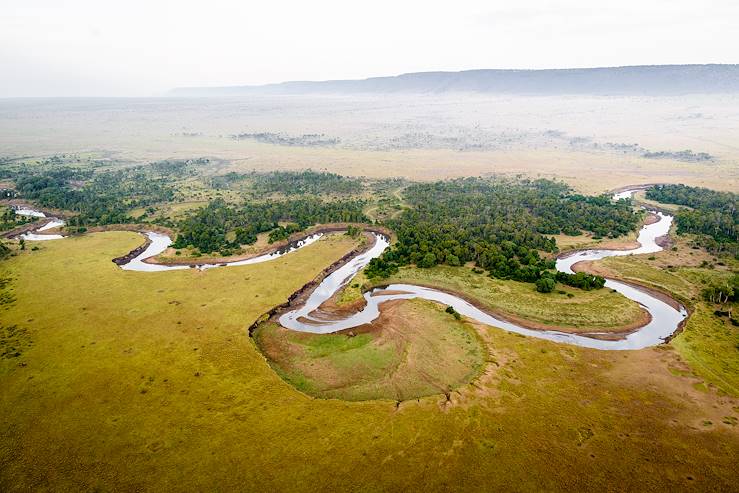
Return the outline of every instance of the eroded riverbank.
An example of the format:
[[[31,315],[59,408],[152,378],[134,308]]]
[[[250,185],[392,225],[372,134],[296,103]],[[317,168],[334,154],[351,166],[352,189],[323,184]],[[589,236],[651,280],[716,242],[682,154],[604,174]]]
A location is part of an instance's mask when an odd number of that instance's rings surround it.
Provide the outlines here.
[[[354,269],[321,284],[305,303],[279,315],[279,323],[289,329],[306,332],[324,334],[342,331],[370,323],[379,317],[382,303],[393,300],[421,298],[452,306],[457,312],[478,322],[520,334],[592,348],[609,350],[638,349],[662,343],[678,329],[687,315],[685,308],[675,302],[666,302],[659,297],[626,283],[608,278],[605,286],[640,304],[648,314],[641,326],[624,330],[620,339],[614,339],[613,332],[604,331],[574,334],[558,330],[539,330],[484,311],[466,299],[436,288],[407,284],[391,284],[384,288],[376,288],[364,294],[364,307],[352,315],[333,318],[317,312],[322,303],[328,300],[340,289],[361,269],[355,264]],[[592,261],[612,256],[628,255],[657,252],[663,248],[656,241],[669,233],[672,217],[659,212],[655,215],[659,220],[649,220],[641,229],[638,237],[639,247],[629,250],[587,250],[563,256],[557,260],[557,270],[572,273],[573,264],[586,260]],[[614,195],[615,200],[630,197],[633,191],[624,191]],[[383,251],[375,251],[377,257]]]

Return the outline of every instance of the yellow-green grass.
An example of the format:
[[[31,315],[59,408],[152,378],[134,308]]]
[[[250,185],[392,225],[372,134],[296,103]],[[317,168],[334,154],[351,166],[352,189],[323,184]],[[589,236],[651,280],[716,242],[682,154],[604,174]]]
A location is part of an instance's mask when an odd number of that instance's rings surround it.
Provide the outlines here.
[[[589,233],[584,233],[577,236],[563,235],[565,234],[555,235],[550,236],[555,239],[557,246],[561,252],[589,248],[618,248],[622,246],[626,246],[631,247],[637,239],[637,232],[633,232],[616,238],[602,238],[596,239]]]
[[[318,243],[274,261],[250,266],[199,271],[144,273],[122,271],[109,261],[141,243],[141,237],[131,233],[101,233],[47,243],[4,262],[0,268],[11,277],[15,303],[0,313],[3,325],[25,328],[30,345],[23,345],[21,356],[0,359],[0,491],[229,491],[463,490],[672,491],[689,487],[729,491],[735,487],[739,441],[732,404],[694,388],[695,379],[670,373],[667,366],[675,356],[673,351],[601,352],[556,344],[484,327],[480,330],[492,355],[489,371],[474,384],[452,393],[450,403],[435,395],[399,406],[387,401],[350,402],[309,398],[274,373],[245,332],[246,326],[349,249],[351,243]]]
[[[303,392],[323,398],[334,397],[349,400],[388,399],[399,401],[448,392],[468,382],[479,373],[485,360],[484,351],[475,331],[466,321],[458,320],[437,304],[422,300],[413,300],[386,305],[381,317],[366,330],[358,333],[321,335],[289,331],[272,322],[261,325],[255,333],[255,340],[280,375]]]
[[[191,211],[207,205],[208,201],[188,201],[186,202],[176,202],[157,205],[153,206],[156,212],[153,214],[158,217],[165,217],[173,219],[178,219],[183,217],[187,213]],[[132,217],[136,217],[140,216],[146,212],[146,208],[138,208],[133,210],[129,213]]]
[[[438,266],[430,269],[402,268],[395,276],[368,284],[415,283],[435,287],[463,294],[477,302],[483,307],[514,319],[524,321],[532,325],[537,325],[560,328],[575,332],[581,332],[617,330],[627,327],[634,328],[640,321],[644,321],[644,313],[638,304],[609,289],[586,291],[558,284],[554,292],[545,294],[537,292],[533,284],[495,279],[482,274],[476,274],[470,268],[442,266]]]
[[[644,256],[632,257],[612,257],[602,261],[602,266],[609,274],[644,284],[672,294],[694,310],[682,331],[670,342],[691,366],[693,371],[725,392],[734,396],[739,396],[739,330],[725,317],[718,317],[713,314],[715,308],[702,300],[700,292],[705,286],[727,280],[731,275],[730,271],[691,267],[680,267],[680,264],[692,260],[685,256],[685,248],[676,252],[668,251],[649,257]],[[668,262],[674,266],[668,269],[663,266]]]
[[[685,361],[689,363],[694,372],[729,395],[739,396],[739,330],[726,319],[715,316],[712,308],[703,303],[698,303],[683,331],[670,342],[678,351]]]
[[[675,212],[682,208],[690,209],[689,207],[677,205],[678,204],[669,204],[660,202],[646,198],[646,191],[637,191],[634,195],[634,200],[640,204],[644,205],[648,207],[654,207],[661,210]]]
[[[215,252],[208,252],[204,254],[195,248],[186,248],[176,249],[171,247],[167,249],[158,256],[157,260],[162,263],[176,263],[185,260],[192,260],[193,256],[197,258],[198,262],[219,262],[230,261],[233,259],[240,259],[245,255],[257,254],[268,250],[275,246],[269,243],[269,232],[258,234],[256,242],[250,245],[244,245],[234,252],[233,257],[223,257],[217,254],[209,255]],[[226,239],[230,241],[235,241],[235,232],[232,231],[226,234]]]

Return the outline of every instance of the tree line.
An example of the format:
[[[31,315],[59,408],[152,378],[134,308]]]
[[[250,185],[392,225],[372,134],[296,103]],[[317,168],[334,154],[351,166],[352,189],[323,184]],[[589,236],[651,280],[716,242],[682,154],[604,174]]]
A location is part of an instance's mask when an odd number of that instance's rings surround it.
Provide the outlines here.
[[[15,173],[15,193],[19,196],[37,203],[44,207],[67,210],[76,213],[66,221],[71,226],[84,226],[128,223],[134,221],[129,215],[130,210],[173,200],[175,193],[173,178],[183,178],[195,174],[198,167],[210,163],[207,158],[189,160],[163,160],[146,165],[114,170],[98,170],[63,167],[44,168],[40,170],[26,169]]]
[[[540,252],[556,253],[557,249],[555,239],[544,235],[565,234],[579,235],[585,230],[597,236],[617,237],[635,229],[641,217],[625,202],[614,202],[607,196],[591,197],[575,194],[564,184],[548,180],[520,181],[466,178],[425,184],[413,184],[406,188],[403,195],[410,208],[387,224],[397,233],[398,241],[379,258],[372,261],[366,271],[368,277],[386,277],[396,272],[399,266],[414,264],[422,268],[443,264],[459,266],[471,261],[495,278],[532,282],[545,278],[584,289],[596,289],[603,286],[604,281],[601,277],[578,274],[553,273],[554,260],[543,257]]]
[[[739,194],[728,192],[721,192],[699,187],[692,187],[684,185],[658,185],[646,190],[646,198],[660,202],[690,207],[692,209],[681,209],[674,215],[678,234],[699,234],[700,243],[709,250],[715,253],[726,251],[739,255]]]
[[[219,252],[225,255],[229,255],[242,245],[254,244],[259,233],[270,232],[269,238],[270,242],[286,239],[291,234],[316,224],[338,222],[364,222],[368,221],[363,212],[365,201],[358,200],[325,201],[315,197],[306,197],[279,201],[248,201],[239,206],[230,205],[221,199],[216,199],[179,222],[177,226],[179,231],[173,248],[196,248],[202,252]],[[280,222],[288,222],[286,226],[280,226]]]
[[[308,169],[303,171],[276,171],[265,173],[255,173],[250,176],[255,192],[261,195],[279,193],[289,196],[294,195],[317,195],[336,194],[343,195],[358,194],[362,192],[363,185],[361,180],[327,172],[319,172]]]

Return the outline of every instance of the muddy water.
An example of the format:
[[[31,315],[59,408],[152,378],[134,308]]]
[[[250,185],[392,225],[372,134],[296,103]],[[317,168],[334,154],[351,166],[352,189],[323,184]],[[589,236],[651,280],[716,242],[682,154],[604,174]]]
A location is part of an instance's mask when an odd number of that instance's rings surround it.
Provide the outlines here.
[[[52,218],[50,222],[32,232],[21,234],[20,237],[27,241],[39,241],[52,240],[64,238],[64,236],[59,234],[38,234],[38,233],[58,227],[62,227],[65,223],[62,219]],[[25,216],[41,218],[46,218],[46,213],[25,207],[21,207],[14,210],[16,214]]]
[[[293,330],[315,333],[330,333],[369,323],[379,316],[380,306],[383,302],[398,299],[422,298],[452,306],[461,314],[482,323],[524,335],[591,348],[610,350],[638,349],[658,344],[675,332],[688,313],[682,308],[676,309],[669,304],[650,294],[618,281],[607,279],[606,288],[613,289],[644,307],[651,314],[651,321],[643,327],[619,340],[603,340],[585,335],[576,335],[553,331],[532,330],[498,318],[479,309],[459,297],[439,290],[406,284],[397,284],[365,293],[366,306],[362,311],[341,319],[329,320],[314,313],[316,309],[350,281],[373,258],[379,257],[389,245],[387,238],[375,233],[376,242],[371,249],[355,258],[325,278],[309,296],[305,304],[297,309],[283,314],[280,318],[281,325]],[[281,250],[249,259],[227,263],[192,265],[166,265],[145,263],[144,260],[162,253],[172,242],[169,236],[148,231],[149,246],[129,262],[121,266],[124,270],[152,272],[197,268],[203,270],[221,266],[236,266],[253,264],[273,260],[317,241],[323,235],[317,234],[290,244]],[[668,233],[673,217],[662,213],[656,213],[661,220],[641,228],[638,238],[640,245],[637,249],[623,251],[599,249],[583,251],[557,260],[556,270],[571,273],[574,264],[580,261],[597,260],[612,256],[652,253],[663,250],[655,241]],[[34,231],[20,236],[27,240],[36,241],[64,238],[62,235],[45,235],[39,233],[65,224],[62,220],[53,219],[50,223]],[[30,209],[19,209],[15,213],[37,217],[47,217],[41,212]],[[635,190],[628,190],[614,195],[614,200],[631,197]]]
[[[163,252],[171,245],[172,241],[168,235],[152,232],[146,233],[150,243],[147,248],[141,253],[129,262],[121,266],[122,269],[127,270],[146,272],[155,272],[195,268],[203,270],[224,266],[237,266],[254,264],[273,260],[282,256],[311,244],[321,238],[321,234],[312,235],[304,239],[291,243],[284,248],[271,253],[258,256],[249,259],[225,263],[206,263],[195,265],[175,265],[153,264],[144,262],[145,259],[156,256]]]
[[[479,322],[523,335],[591,348],[606,350],[639,349],[659,344],[676,331],[687,314],[684,308],[677,309],[658,298],[624,283],[608,279],[606,283],[606,288],[613,289],[644,307],[651,314],[651,321],[643,327],[619,340],[604,340],[586,335],[576,335],[553,331],[532,330],[498,318],[479,309],[461,298],[439,290],[407,284],[395,284],[365,293],[366,307],[358,313],[336,320],[327,320],[312,314],[321,304],[350,281],[353,276],[373,258],[379,256],[389,244],[378,237],[375,247],[326,278],[310,296],[304,306],[282,315],[279,320],[284,327],[294,330],[315,333],[330,333],[369,323],[378,317],[381,303],[391,300],[421,298],[449,305],[463,315]],[[656,242],[657,238],[665,235],[669,231],[672,220],[671,216],[658,213],[660,220],[641,229],[638,238],[640,247],[627,251],[605,250],[588,250],[558,260],[556,266],[559,271],[572,273],[572,265],[578,261],[603,259],[607,257],[658,252],[662,249]],[[634,191],[625,191],[613,196],[615,200],[630,197]]]

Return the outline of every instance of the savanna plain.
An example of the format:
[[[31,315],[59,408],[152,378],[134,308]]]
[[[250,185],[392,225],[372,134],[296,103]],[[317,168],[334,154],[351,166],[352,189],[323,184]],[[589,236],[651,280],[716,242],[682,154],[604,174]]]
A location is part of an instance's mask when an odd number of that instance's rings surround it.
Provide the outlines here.
[[[739,100],[727,95],[681,98],[509,97],[463,95],[438,97],[262,97],[251,99],[89,99],[0,101],[0,224],[3,234],[0,271],[0,487],[4,491],[397,491],[405,489],[432,491],[737,491],[739,453],[739,228],[737,221],[739,178]],[[635,350],[599,350],[517,334],[461,315],[450,306],[422,299],[388,301],[373,321],[330,334],[291,330],[278,317],[301,303],[330,272],[371,248],[380,233],[391,245],[321,305],[318,316],[331,320],[362,310],[373,289],[405,283],[451,292],[486,312],[536,331],[554,331],[611,340],[626,337],[649,322],[650,316],[640,304],[603,285],[604,278],[624,280],[685,309],[688,315],[675,334],[658,344]],[[579,274],[556,273],[555,259],[578,249],[635,249],[640,228],[659,220],[656,211],[675,216],[658,252],[612,257],[576,265]],[[148,272],[121,268],[146,245],[148,231],[168,235],[173,242],[144,264],[151,266],[193,266],[241,261],[284,250],[320,232],[318,240],[262,263]],[[39,242],[23,235],[46,224],[51,216],[65,223],[37,234],[62,234],[64,238]],[[633,197],[614,202],[613,191],[639,186]],[[25,207],[45,213],[43,219],[20,214]]]

